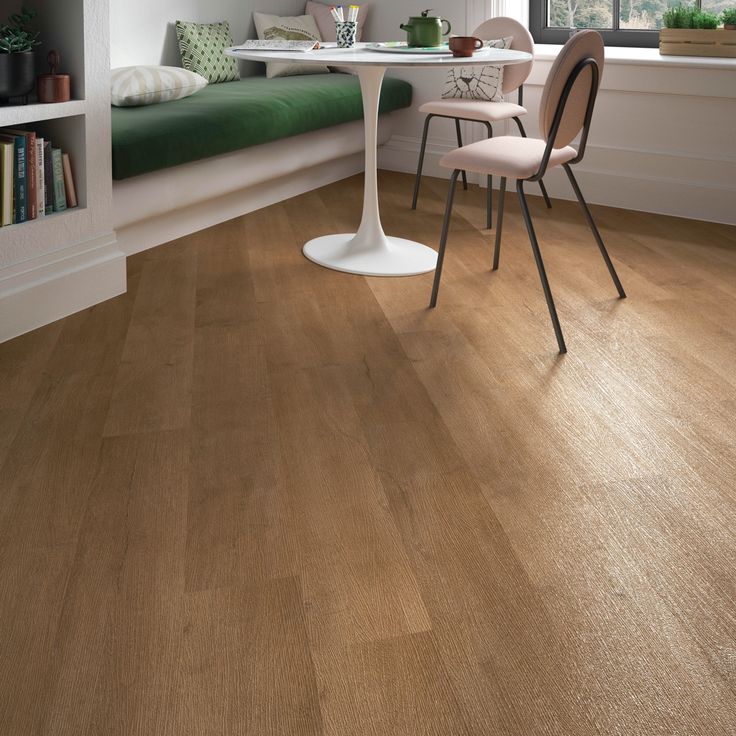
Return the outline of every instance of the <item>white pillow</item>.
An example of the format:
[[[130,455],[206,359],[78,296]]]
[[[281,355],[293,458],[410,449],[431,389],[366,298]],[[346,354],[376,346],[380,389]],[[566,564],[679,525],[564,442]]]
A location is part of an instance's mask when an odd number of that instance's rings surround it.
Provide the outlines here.
[[[464,66],[451,69],[448,74],[442,95],[442,99],[469,99],[495,102],[502,101],[503,71],[503,66],[486,65],[481,67],[473,66]],[[514,37],[503,37],[505,38],[485,42],[483,47],[490,48],[509,49]]]
[[[207,80],[199,74],[177,67],[155,66],[130,66],[111,70],[111,88],[112,104],[119,107],[140,106],[166,102],[184,98],[192,95],[208,85]]]
[[[322,41],[319,30],[313,16],[309,15],[290,17],[283,17],[254,12],[254,20],[259,40],[305,40]],[[319,74],[330,72],[326,65],[300,64],[296,62],[268,62],[266,66],[267,78],[308,74]]]

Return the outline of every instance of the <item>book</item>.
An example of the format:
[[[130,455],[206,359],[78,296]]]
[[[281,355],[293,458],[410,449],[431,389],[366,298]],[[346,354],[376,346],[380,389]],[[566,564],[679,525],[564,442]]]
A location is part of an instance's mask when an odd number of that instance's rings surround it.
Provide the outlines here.
[[[15,146],[13,141],[0,141],[0,225],[4,226],[12,224],[13,220],[13,179],[15,156]]]
[[[13,135],[23,136],[26,140],[25,155],[25,176],[26,184],[25,191],[26,219],[31,220],[37,218],[37,179],[36,156],[36,133],[32,131],[18,130],[7,130],[7,132]]]
[[[13,182],[13,223],[20,223],[24,222],[28,219],[27,214],[26,149],[26,138],[22,135],[15,135],[4,132],[0,137],[0,141],[9,141],[13,143],[14,147]]]
[[[44,167],[45,193],[45,210],[46,214],[51,214],[54,210],[53,201],[54,197],[52,143],[48,140],[44,140],[44,157],[43,161]]]
[[[66,201],[66,194],[64,182],[63,161],[61,149],[56,148],[52,148],[53,174],[53,185],[54,193],[53,200],[54,212],[60,212],[66,210],[67,206]]]
[[[37,183],[37,214],[40,218],[45,215],[45,183],[44,160],[44,138],[36,137],[36,161]]]
[[[62,153],[63,174],[66,196],[66,203],[68,208],[72,208],[77,207],[78,203],[71,165],[70,157],[68,153]]]
[[[317,41],[291,41],[283,39],[284,40],[246,40],[239,46],[232,51],[279,51],[302,52],[308,52],[320,49],[320,43]]]

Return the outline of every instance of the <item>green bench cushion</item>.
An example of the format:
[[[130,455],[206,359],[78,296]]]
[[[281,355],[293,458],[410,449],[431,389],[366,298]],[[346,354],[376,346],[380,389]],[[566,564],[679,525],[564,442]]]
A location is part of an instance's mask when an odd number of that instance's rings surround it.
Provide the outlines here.
[[[333,73],[280,78],[250,77],[238,81],[211,85],[189,98],[145,107],[112,109],[113,178],[119,180],[287,137],[360,119],[363,111],[359,79],[354,75]],[[411,106],[412,88],[408,82],[386,77],[381,96],[380,111],[387,112]]]

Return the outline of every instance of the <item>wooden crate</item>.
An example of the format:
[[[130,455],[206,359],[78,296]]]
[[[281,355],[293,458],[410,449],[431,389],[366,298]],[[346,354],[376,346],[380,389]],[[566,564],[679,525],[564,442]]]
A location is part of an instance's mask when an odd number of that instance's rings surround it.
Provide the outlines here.
[[[703,56],[712,57],[727,57],[736,58],[736,30],[714,29],[661,29],[659,39],[659,50],[661,55]]]

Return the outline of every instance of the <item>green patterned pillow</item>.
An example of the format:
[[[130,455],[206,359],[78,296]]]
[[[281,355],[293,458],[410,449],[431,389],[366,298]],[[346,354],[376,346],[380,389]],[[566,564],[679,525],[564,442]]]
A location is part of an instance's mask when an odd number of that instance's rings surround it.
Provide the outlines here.
[[[228,22],[208,24],[202,24],[190,22],[176,21],[176,29],[183,67],[204,77],[210,83],[216,83],[234,81],[240,78],[238,65],[236,59],[224,55],[225,49],[234,45]]]

